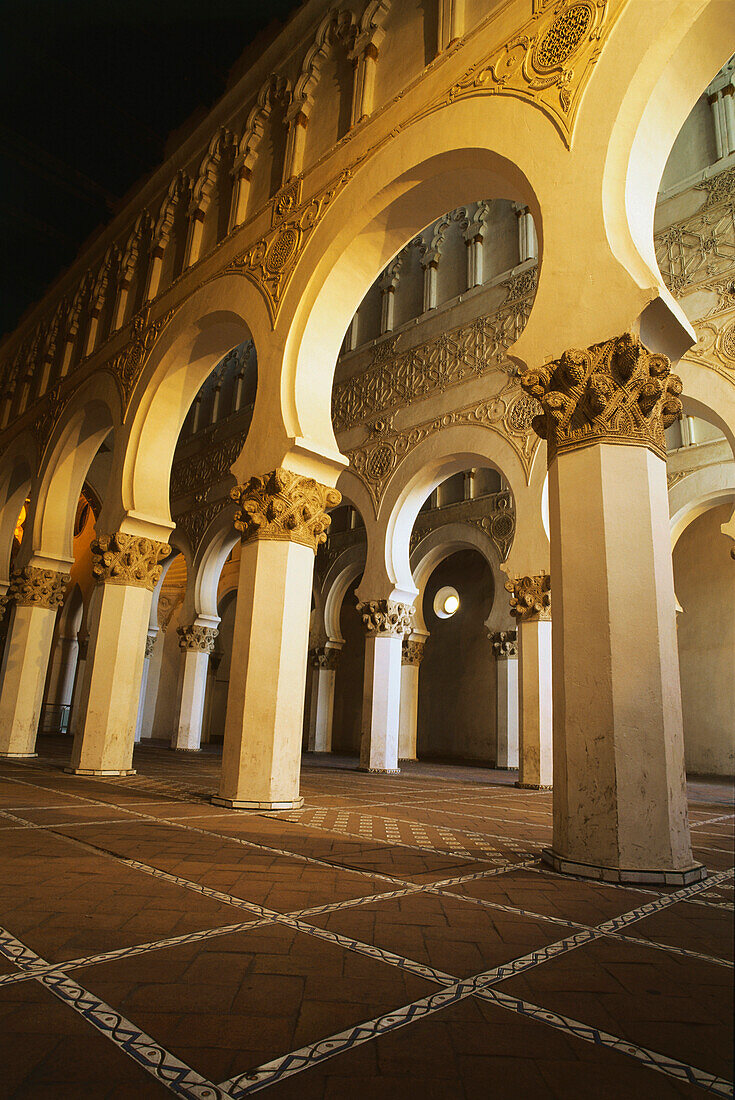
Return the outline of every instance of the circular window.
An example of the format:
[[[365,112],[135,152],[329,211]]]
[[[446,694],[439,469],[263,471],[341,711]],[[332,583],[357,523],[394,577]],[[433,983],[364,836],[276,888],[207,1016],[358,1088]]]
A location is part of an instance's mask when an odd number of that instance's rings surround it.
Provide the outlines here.
[[[433,608],[436,615],[442,619],[447,619],[451,617],[456,613],[460,606],[460,599],[457,590],[451,586],[445,586],[438,590],[434,599]]]

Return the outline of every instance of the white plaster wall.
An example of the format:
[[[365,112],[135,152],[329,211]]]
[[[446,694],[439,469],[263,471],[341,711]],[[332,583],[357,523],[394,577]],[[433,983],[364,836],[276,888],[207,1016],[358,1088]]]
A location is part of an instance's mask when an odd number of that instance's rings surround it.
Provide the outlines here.
[[[684,531],[675,548],[673,557],[676,594],[684,611],[678,615],[678,637],[680,661],[686,766],[690,773],[732,775],[735,771],[735,563],[730,556],[731,541],[721,534],[720,525],[729,519],[731,508],[725,504],[705,512]]]

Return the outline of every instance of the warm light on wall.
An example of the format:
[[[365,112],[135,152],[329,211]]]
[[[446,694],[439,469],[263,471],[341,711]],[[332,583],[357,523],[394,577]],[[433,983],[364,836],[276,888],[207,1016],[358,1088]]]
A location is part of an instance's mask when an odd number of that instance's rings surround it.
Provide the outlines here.
[[[29,500],[27,500],[22,507],[18,518],[14,533],[14,538],[18,541],[19,545],[22,542],[24,525],[27,515]]]

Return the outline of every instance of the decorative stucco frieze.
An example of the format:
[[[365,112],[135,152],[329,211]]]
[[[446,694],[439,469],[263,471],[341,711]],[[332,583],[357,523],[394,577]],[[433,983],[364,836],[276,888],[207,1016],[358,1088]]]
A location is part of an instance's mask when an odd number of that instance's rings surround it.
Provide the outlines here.
[[[482,426],[503,435],[517,455],[528,477],[538,440],[531,426],[533,416],[541,406],[522,392],[517,382],[505,379],[505,383],[496,395],[478,403],[473,403],[429,420],[398,431],[388,428],[383,435],[373,435],[361,446],[347,451],[351,466],[364,482],[377,510],[389,480],[403,459],[422,441],[437,432],[453,426]]]
[[[378,414],[405,407],[474,378],[499,370],[512,377],[516,371],[504,353],[518,338],[529,318],[536,286],[536,268],[510,279],[503,285],[507,291],[505,301],[495,312],[479,317],[420,345],[402,349],[400,335],[382,341],[373,349],[371,365],[366,370],[334,385],[332,398],[332,414],[335,431],[344,431]]]
[[[514,504],[510,492],[505,491],[444,506],[424,512],[420,512],[416,519],[410,538],[410,553],[428,533],[449,523],[458,523],[469,524],[482,530],[490,537],[502,561],[506,560],[514,537],[516,525]]]
[[[357,605],[357,611],[361,615],[367,634],[374,636],[402,636],[410,633],[413,628],[413,605],[391,600],[364,601]]]
[[[519,621],[551,620],[551,577],[545,573],[532,576],[519,576],[510,578],[505,587],[510,594],[510,613]]]
[[[214,649],[216,639],[219,633],[218,629],[194,624],[189,626],[178,627],[177,632],[179,639],[179,646],[182,651],[190,651],[211,654]]]
[[[165,543],[121,532],[116,532],[109,535],[102,535],[93,540],[91,547],[92,555],[92,570],[99,583],[141,587],[152,591],[160,578],[162,567],[160,562],[171,554],[171,547]]]
[[[598,443],[612,443],[643,446],[666,459],[665,429],[681,416],[681,380],[671,373],[667,356],[649,352],[636,336],[626,333],[619,337],[594,345],[588,349],[572,349],[543,367],[526,370],[520,380],[525,392],[540,402],[543,411],[532,419],[533,426],[538,435],[547,442],[549,465],[561,453]]]
[[[243,541],[259,539],[296,542],[316,550],[317,546],[325,541],[331,520],[325,509],[336,507],[341,502],[341,494],[335,489],[323,485],[313,479],[303,477],[281,468],[270,473],[252,478],[245,484],[232,489],[231,496],[239,506],[234,521],[235,528],[241,532]]]
[[[70,574],[55,570],[29,565],[12,573],[8,590],[4,599],[6,603],[13,601],[17,606],[34,606],[55,610],[62,606],[67,585],[70,580]]]

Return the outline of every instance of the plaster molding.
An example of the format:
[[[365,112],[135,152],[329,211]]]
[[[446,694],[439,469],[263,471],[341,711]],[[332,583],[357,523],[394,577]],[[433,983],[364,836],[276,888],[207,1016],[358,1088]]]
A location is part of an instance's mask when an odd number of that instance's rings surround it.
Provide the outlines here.
[[[315,553],[318,545],[325,542],[331,519],[326,513],[326,509],[335,507],[342,501],[340,492],[311,479],[293,473],[281,467],[267,474],[250,478],[246,484],[238,486],[231,491],[231,497],[239,505],[234,522],[235,528],[241,532],[243,542],[258,539],[295,542],[310,547]]]
[[[543,411],[533,418],[532,424],[539,437],[547,441],[549,466],[558,454],[599,443],[609,443],[644,446],[665,460],[666,446],[664,430],[682,416],[680,379],[671,373],[669,360],[666,356],[649,352],[636,336],[626,334],[594,345],[588,349],[573,349],[542,367],[527,369],[521,377],[521,385],[526,393],[540,402]]]
[[[93,540],[91,545],[92,559],[92,571],[98,583],[140,587],[153,591],[160,577],[162,569],[160,561],[171,554],[171,548],[168,544],[118,531],[108,535],[102,535]]]

